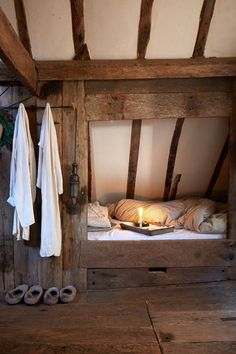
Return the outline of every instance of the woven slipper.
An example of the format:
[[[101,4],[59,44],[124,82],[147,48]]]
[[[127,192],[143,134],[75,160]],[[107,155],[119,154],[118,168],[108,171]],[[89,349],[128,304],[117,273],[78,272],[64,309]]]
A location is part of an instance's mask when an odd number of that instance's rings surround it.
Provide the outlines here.
[[[29,305],[33,305],[37,303],[38,303],[42,296],[43,295],[43,291],[42,287],[38,285],[34,285],[26,292],[24,298],[24,302]]]
[[[7,304],[13,305],[19,303],[23,298],[29,287],[25,284],[23,284],[18,286],[12,290],[7,292],[5,296],[5,300]]]
[[[63,288],[60,291],[60,298],[61,302],[66,303],[72,302],[74,299],[76,295],[76,288],[73,286],[67,286]]]
[[[57,303],[59,299],[59,289],[55,287],[50,287],[52,288],[48,288],[44,294],[44,296],[43,301],[44,299],[44,304],[51,305],[53,305]]]

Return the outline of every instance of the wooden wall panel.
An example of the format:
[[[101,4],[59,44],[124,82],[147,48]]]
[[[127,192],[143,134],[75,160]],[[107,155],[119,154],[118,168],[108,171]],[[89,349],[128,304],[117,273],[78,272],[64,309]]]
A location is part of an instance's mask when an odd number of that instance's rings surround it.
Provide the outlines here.
[[[13,215],[11,206],[7,203],[7,199],[9,195],[9,176],[10,168],[11,152],[5,147],[0,147],[0,189],[1,187],[0,196],[0,253],[1,257],[0,270],[0,284],[1,288],[9,289],[14,286],[14,241],[12,234],[12,220]],[[11,87],[6,93],[0,97],[0,105],[8,105],[12,104],[13,96],[13,92]]]
[[[86,118],[91,121],[102,120],[120,120],[135,119],[180,118],[199,118],[230,117],[232,110],[232,97],[230,93],[218,92],[200,92],[198,93],[179,93],[135,94],[109,94],[87,95],[85,100],[86,110]]]
[[[74,256],[75,249],[74,222],[77,215],[70,215],[68,210],[67,205],[69,198],[69,178],[71,171],[72,163],[76,162],[75,144],[76,126],[76,111],[72,109],[73,110],[63,110],[63,155],[62,159],[63,173],[63,190],[64,188],[63,197],[63,244],[63,285],[67,285],[74,282],[72,280],[74,274],[75,264],[76,260]],[[63,105],[70,105],[77,102],[77,82],[73,81],[68,82],[63,82]]]
[[[88,289],[104,289],[119,288],[152,286],[176,284],[185,284],[201,282],[218,281],[223,281],[228,279],[230,268],[224,267],[205,267],[203,272],[202,267],[194,267],[190,268],[151,268],[129,269],[88,269]]]
[[[199,79],[195,78],[188,79],[162,79],[140,80],[110,80],[102,81],[104,80],[96,81],[85,81],[85,91],[86,95],[90,95],[106,93],[115,94],[122,94],[147,93],[170,93],[205,92],[232,92],[232,78],[203,78]]]
[[[224,240],[164,240],[157,241],[107,241],[81,241],[82,256],[80,266],[88,268],[134,268],[157,267],[196,267],[200,266],[204,267],[227,266],[233,266],[236,261],[236,242]]]
[[[87,213],[88,193],[87,194],[88,177],[88,123],[85,116],[85,95],[84,82],[79,80],[78,85],[77,120],[77,141],[76,152],[79,163],[80,179],[80,184],[81,188],[80,195],[80,211],[77,218],[75,236],[76,234],[76,252],[75,256],[77,260],[76,267],[77,271],[80,265],[81,251],[81,240],[87,240]],[[87,269],[79,269],[78,276],[76,276],[76,285],[84,289],[87,288]]]

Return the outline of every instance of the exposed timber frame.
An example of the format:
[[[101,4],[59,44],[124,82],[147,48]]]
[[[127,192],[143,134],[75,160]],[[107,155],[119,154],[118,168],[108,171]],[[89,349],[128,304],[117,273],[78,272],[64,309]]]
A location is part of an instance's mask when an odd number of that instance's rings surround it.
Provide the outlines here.
[[[151,26],[151,16],[152,10],[153,0],[142,0],[141,5],[140,14],[139,27],[138,36],[137,57],[139,59],[144,59],[145,57],[147,46],[150,38]]]
[[[37,74],[34,62],[17,35],[14,30],[1,8],[0,9],[0,56],[9,69],[14,73],[19,80],[21,82],[30,89],[30,91],[36,94],[37,92]]]
[[[84,0],[72,0],[70,1],[71,5],[72,24],[73,38],[75,53],[74,60],[82,59],[83,60],[90,59],[90,57],[87,45],[85,42],[85,37],[84,16]]]
[[[31,45],[30,40],[27,23],[24,5],[23,0],[14,0],[14,3],[17,21],[17,25],[20,39],[25,48],[29,53],[31,56],[32,58]]]
[[[36,61],[36,65],[38,72],[38,79],[50,81],[57,80],[117,80],[140,79],[169,78],[195,78],[232,77],[236,76],[236,58],[194,58],[190,59],[174,59],[126,60],[96,60],[84,61],[80,60],[72,61]]]
[[[193,57],[202,57],[204,54],[205,47],[209,30],[211,21],[213,14],[216,0],[204,0],[204,1],[201,12],[199,25],[197,37],[195,44],[193,55]]]

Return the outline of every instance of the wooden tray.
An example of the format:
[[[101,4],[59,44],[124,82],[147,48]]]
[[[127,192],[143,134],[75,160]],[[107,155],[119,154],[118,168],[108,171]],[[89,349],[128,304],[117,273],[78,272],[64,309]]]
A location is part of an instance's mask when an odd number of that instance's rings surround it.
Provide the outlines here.
[[[149,224],[149,226],[145,227],[138,227],[130,223],[131,224],[125,223],[120,223],[121,228],[124,229],[151,236],[159,235],[167,233],[172,232],[174,231],[174,227],[160,226],[152,225],[154,224]]]

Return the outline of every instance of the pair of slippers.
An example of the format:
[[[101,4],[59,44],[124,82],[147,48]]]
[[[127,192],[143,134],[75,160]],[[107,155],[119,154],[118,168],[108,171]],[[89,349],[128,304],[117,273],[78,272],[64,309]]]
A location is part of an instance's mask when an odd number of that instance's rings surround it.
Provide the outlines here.
[[[59,300],[63,303],[68,303],[73,301],[75,297],[76,293],[76,288],[73,286],[67,286],[59,290],[57,287],[51,287],[45,291],[44,296],[43,293],[43,288],[39,285],[34,285],[29,288],[27,284],[23,284],[18,286],[14,289],[6,293],[5,299],[6,303],[12,305],[20,303],[23,298],[25,303],[28,305],[33,305],[38,303],[43,296],[43,302],[48,305],[56,304]]]

